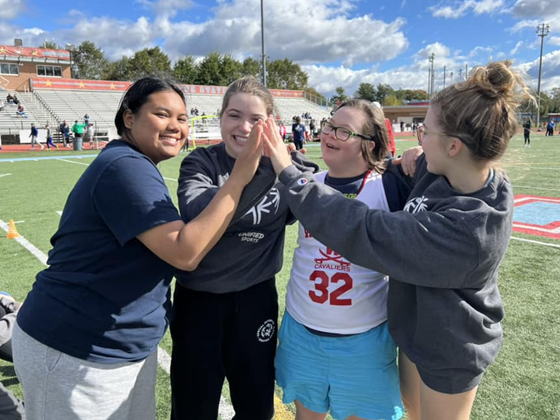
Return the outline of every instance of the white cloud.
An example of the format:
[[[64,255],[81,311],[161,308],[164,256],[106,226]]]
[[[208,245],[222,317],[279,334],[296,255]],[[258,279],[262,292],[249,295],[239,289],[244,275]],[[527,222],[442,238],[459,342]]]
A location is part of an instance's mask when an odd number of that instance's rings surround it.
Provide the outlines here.
[[[556,36],[551,36],[549,40],[549,43],[552,45],[556,45],[560,46],[560,37]]]
[[[520,18],[543,17],[548,15],[553,14],[558,12],[558,0],[518,0],[513,7],[512,10],[513,15]]]
[[[510,52],[510,56],[512,56],[516,55],[519,50],[523,47],[525,43],[522,41],[518,41],[515,46]]]
[[[495,49],[492,47],[486,47],[478,46],[469,52],[469,57],[475,57],[479,55],[492,53],[491,52]]]
[[[484,14],[491,14],[497,12],[505,12],[504,8],[505,4],[504,0],[483,0],[479,1],[471,0],[464,0],[462,3],[458,2],[453,5],[446,5],[444,6],[441,4],[427,8],[432,12],[432,17],[439,17],[449,19],[456,19],[461,17],[468,13],[472,9],[473,13],[477,15]]]
[[[526,28],[533,28],[536,30],[537,26],[541,23],[537,20],[524,20],[517,23],[509,30],[511,33],[515,33],[520,31]]]
[[[24,9],[24,5],[23,0],[0,0],[0,19],[11,19],[19,15]]]
[[[273,59],[281,59],[287,57],[299,63],[304,64],[345,61],[344,65],[351,66],[356,62],[368,63],[390,60],[407,49],[409,43],[402,30],[407,22],[399,17],[390,23],[375,19],[368,15],[348,17],[348,13],[353,9],[353,4],[343,0],[285,0],[265,9],[265,24],[266,54]],[[261,52],[261,42],[260,19],[254,19],[261,14],[258,2],[247,0],[236,0],[231,2],[221,4],[217,9],[213,20],[200,24],[185,22],[170,25],[173,36],[168,38],[165,44],[166,50],[174,57],[188,54],[195,55],[206,54],[210,51],[230,52],[234,55],[238,54],[260,56]],[[304,25],[300,19],[287,19],[286,16],[306,16]]]

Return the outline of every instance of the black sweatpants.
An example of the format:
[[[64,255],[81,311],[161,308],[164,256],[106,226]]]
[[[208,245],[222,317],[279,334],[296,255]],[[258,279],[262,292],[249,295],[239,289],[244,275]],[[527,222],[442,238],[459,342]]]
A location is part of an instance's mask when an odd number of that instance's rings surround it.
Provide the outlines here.
[[[174,296],[174,315],[171,324],[173,343],[171,370],[172,398],[172,420],[216,420],[224,378],[228,378],[231,399],[235,412],[234,420],[271,420],[274,413],[274,360],[277,342],[278,299],[274,277],[243,291],[221,294],[192,291],[177,284]]]

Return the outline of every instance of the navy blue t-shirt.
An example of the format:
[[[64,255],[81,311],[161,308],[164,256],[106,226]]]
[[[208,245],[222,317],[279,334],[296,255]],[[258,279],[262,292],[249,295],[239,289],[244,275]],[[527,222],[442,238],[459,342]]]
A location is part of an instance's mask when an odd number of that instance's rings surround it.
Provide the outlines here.
[[[19,313],[18,323],[25,332],[43,344],[80,359],[103,363],[143,360],[155,349],[165,332],[170,312],[170,284],[174,269],[146,248],[136,237],[140,234],[156,226],[181,219],[173,203],[161,174],[153,162],[126,142],[115,139],[104,149],[80,178],[69,196],[63,212],[58,230],[51,240],[53,248],[49,253],[48,268],[38,274],[33,287]]]

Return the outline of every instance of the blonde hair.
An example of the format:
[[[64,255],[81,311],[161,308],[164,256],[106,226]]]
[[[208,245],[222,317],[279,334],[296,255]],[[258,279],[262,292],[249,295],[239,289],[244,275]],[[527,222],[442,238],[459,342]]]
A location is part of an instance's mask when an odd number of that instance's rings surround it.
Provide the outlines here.
[[[389,152],[389,139],[385,121],[385,117],[382,109],[367,101],[359,99],[351,99],[344,102],[338,107],[337,111],[344,107],[348,107],[362,111],[366,115],[366,120],[364,126],[359,134],[372,138],[375,145],[373,151],[369,144],[369,140],[365,140],[361,142],[361,148],[362,156],[368,165],[369,169],[373,169],[382,174],[386,168],[386,158]]]
[[[511,69],[512,62],[507,60],[500,62],[492,62],[487,65],[474,68],[466,81],[452,85],[436,94],[431,101],[431,106],[436,106],[439,112],[438,122],[446,134],[460,138],[470,151],[475,159],[481,161],[492,161],[497,160],[504,154],[510,140],[516,132],[518,124],[515,112],[525,98],[534,99],[520,74]]]
[[[275,108],[273,96],[267,88],[255,78],[252,76],[247,76],[237,80],[230,84],[223,98],[222,105],[219,116],[221,118],[227,107],[232,96],[238,93],[244,93],[259,97],[264,103],[266,108],[267,116],[273,114]]]

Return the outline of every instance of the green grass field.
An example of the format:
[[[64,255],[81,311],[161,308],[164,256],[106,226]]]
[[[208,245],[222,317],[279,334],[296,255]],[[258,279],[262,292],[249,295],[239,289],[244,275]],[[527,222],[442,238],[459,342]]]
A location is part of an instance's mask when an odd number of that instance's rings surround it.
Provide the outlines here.
[[[514,233],[501,270],[500,285],[506,311],[504,326],[504,344],[496,362],[489,370],[480,387],[471,418],[478,420],[560,419],[560,304],[560,241],[550,238]],[[78,159],[76,155],[92,155],[91,151],[69,152],[0,153],[0,219],[6,223],[14,219],[19,233],[44,255],[51,249],[49,240],[56,230],[68,193],[93,157]],[[514,137],[501,166],[508,172],[516,193],[560,198],[560,136],[548,137],[533,135],[532,148],[524,148],[522,137]],[[19,300],[23,300],[31,287],[37,272],[44,268],[43,263],[18,242],[7,238],[4,231],[0,230],[0,290],[6,290]],[[297,231],[295,225],[287,229],[284,267],[277,277],[280,300],[281,314],[284,309],[284,298]],[[168,419],[170,412],[170,387],[168,374],[160,368],[157,387],[158,401],[158,419]],[[174,197],[177,185],[176,180],[183,155],[158,165]],[[12,366],[0,361],[0,380],[22,398],[22,392]],[[322,165],[319,146],[314,145],[308,148],[308,156]],[[61,156],[60,160],[30,160],[9,162],[5,159],[46,157]],[[293,407],[283,407],[276,418],[292,418]],[[415,145],[415,141],[397,141],[398,152]],[[168,334],[161,343],[161,347],[171,353],[171,341]]]

